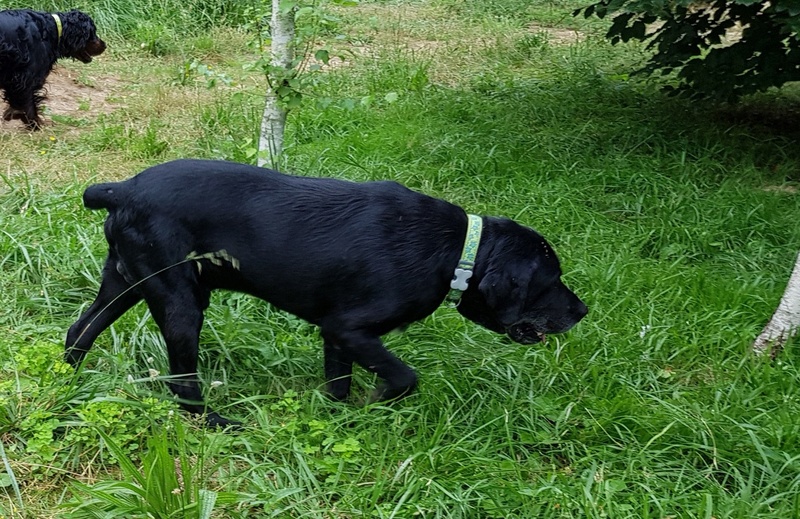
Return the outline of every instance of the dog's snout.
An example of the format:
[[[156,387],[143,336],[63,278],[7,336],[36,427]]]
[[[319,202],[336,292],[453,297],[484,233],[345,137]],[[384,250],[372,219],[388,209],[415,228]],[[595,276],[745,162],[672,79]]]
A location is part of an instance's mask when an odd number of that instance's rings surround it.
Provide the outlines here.
[[[105,42],[102,39],[98,38],[87,45],[87,52],[94,56],[102,54],[106,50],[107,46]]]
[[[588,314],[588,307],[583,301],[579,299],[577,304],[573,310],[579,321]]]

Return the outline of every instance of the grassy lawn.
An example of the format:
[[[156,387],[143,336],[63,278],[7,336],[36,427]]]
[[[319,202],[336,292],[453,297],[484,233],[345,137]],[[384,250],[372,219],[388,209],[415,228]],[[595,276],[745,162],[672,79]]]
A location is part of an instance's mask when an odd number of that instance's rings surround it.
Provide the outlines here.
[[[800,245],[799,155],[795,89],[759,96],[738,107],[714,107],[663,96],[656,81],[630,75],[646,54],[640,47],[606,44],[601,23],[570,17],[575,0],[441,0],[375,1],[334,9],[322,38],[341,54],[316,76],[303,105],[288,116],[287,172],[361,180],[392,179],[480,214],[509,216],[542,232],[560,254],[567,284],[588,303],[591,312],[573,331],[533,347],[518,345],[469,323],[445,306],[423,322],[385,338],[390,349],[416,369],[421,381],[417,394],[390,406],[365,406],[362,401],[375,380],[358,370],[353,401],[339,405],[324,398],[321,340],[316,329],[251,297],[215,293],[202,335],[201,372],[211,405],[248,425],[236,435],[209,431],[178,409],[162,380],[169,375],[163,341],[143,305],[135,308],[100,338],[77,376],[61,361],[65,331],[94,297],[104,256],[103,214],[83,209],[80,194],[89,183],[126,178],[147,166],[178,157],[219,158],[253,163],[266,82],[252,66],[258,58],[252,11],[212,11],[212,0],[144,2],[138,7],[98,0],[84,2],[110,49],[89,65],[64,61],[52,77],[45,130],[31,135],[14,121],[0,127],[0,518],[96,517],[543,518],[800,518],[800,354],[791,343],[776,362],[754,358],[748,349],[778,303]],[[39,2],[40,9],[65,8],[64,2]]]

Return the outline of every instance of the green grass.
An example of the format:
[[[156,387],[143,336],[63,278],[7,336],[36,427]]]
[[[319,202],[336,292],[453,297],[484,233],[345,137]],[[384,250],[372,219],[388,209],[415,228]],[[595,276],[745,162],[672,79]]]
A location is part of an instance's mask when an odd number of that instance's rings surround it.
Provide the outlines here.
[[[537,347],[518,346],[470,323],[446,307],[404,332],[387,336],[386,344],[420,373],[419,392],[389,407],[361,404],[375,380],[358,370],[352,403],[335,404],[325,400],[318,330],[251,297],[215,293],[202,335],[201,371],[210,404],[248,425],[238,435],[207,431],[175,407],[163,381],[169,374],[162,340],[144,308],[133,309],[98,340],[83,371],[74,376],[59,359],[66,329],[93,298],[104,254],[102,215],[81,208],[80,193],[90,182],[128,177],[149,165],[183,155],[253,161],[265,81],[242,66],[253,62],[252,31],[232,15],[203,23],[169,2],[128,7],[85,1],[113,45],[91,65],[67,63],[63,66],[106,97],[104,109],[58,120],[35,136],[10,126],[0,129],[0,428],[0,517],[77,517],[696,518],[784,518],[800,516],[800,357],[791,343],[777,362],[755,359],[748,348],[777,305],[800,244],[797,133],[781,114],[791,114],[797,98],[791,90],[749,100],[740,108],[719,108],[663,97],[653,82],[628,77],[644,52],[634,46],[611,47],[601,40],[602,29],[568,16],[575,3],[492,1],[484,11],[478,3],[375,1],[336,12],[347,62],[320,75],[303,108],[290,114],[286,168],[294,173],[364,180],[391,179],[460,204],[471,212],[510,216],[539,230],[555,244],[568,283],[588,304],[591,312],[574,330]],[[132,29],[112,21],[139,19],[161,35],[151,47]],[[540,27],[578,29],[578,41],[562,42]],[[213,73],[201,74],[192,62],[210,65]]]

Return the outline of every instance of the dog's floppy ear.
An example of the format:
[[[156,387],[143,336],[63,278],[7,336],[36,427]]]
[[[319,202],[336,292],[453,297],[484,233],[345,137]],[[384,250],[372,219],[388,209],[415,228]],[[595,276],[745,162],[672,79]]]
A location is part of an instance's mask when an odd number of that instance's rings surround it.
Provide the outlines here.
[[[494,312],[501,324],[507,326],[517,321],[522,312],[527,296],[533,273],[536,267],[536,261],[532,262],[510,262],[499,265],[491,264],[478,285],[478,289],[488,305]]]
[[[91,42],[98,39],[96,33],[96,27],[90,16],[78,10],[74,9],[65,13],[60,13],[64,27],[59,46],[60,51],[64,53],[64,57],[70,57],[84,61],[84,51]],[[90,56],[88,56],[90,62]]]

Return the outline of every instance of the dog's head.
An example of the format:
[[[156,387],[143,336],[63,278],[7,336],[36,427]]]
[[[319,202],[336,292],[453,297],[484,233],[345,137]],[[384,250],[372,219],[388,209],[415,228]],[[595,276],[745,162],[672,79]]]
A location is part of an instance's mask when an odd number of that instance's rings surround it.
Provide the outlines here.
[[[514,341],[524,344],[530,344],[543,341],[545,334],[566,332],[582,319],[588,311],[586,304],[561,282],[561,270],[559,261],[553,249],[543,237],[534,231],[506,219],[484,218],[484,232],[476,263],[476,279],[471,282],[458,307],[460,313],[469,319],[495,332],[506,334]]]
[[[90,16],[78,10],[74,10],[64,13],[58,13],[62,23],[63,30],[59,45],[59,56],[74,58],[84,63],[92,62],[93,57],[103,53],[106,48],[105,42],[97,36],[95,23]]]

